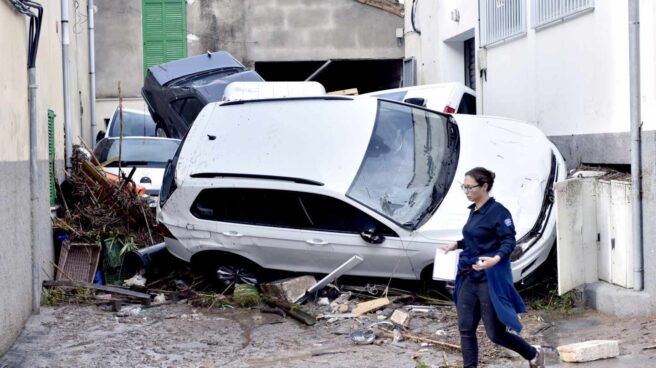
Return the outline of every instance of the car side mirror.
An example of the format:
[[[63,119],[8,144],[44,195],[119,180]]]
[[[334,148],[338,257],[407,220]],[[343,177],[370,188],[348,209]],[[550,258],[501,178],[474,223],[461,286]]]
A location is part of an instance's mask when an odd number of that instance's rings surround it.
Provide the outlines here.
[[[403,101],[406,103],[411,104],[423,107],[426,107],[426,102],[424,98],[420,98],[417,97],[413,98],[408,98]]]
[[[98,131],[96,138],[96,143],[97,143],[105,137],[106,133],[107,132],[100,130],[102,131]]]
[[[376,233],[375,229],[370,229],[364,231],[360,233],[360,236],[367,242],[373,244],[380,244],[384,242],[385,238],[385,236],[381,234]]]

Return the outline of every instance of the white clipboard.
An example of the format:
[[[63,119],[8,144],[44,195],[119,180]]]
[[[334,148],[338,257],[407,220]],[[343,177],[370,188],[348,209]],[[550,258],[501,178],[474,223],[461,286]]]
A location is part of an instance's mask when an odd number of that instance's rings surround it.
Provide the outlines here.
[[[437,248],[435,254],[432,276],[433,280],[450,281],[454,281],[456,277],[457,273],[460,252],[463,250],[457,249],[449,252],[445,254],[441,249]]]

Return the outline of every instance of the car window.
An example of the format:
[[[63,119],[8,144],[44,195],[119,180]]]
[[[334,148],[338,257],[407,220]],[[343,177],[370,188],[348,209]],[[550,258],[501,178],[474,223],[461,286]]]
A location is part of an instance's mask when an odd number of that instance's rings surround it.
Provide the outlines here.
[[[168,160],[172,158],[179,145],[179,141],[175,140],[153,139],[122,139],[121,156],[122,166],[152,167],[163,168],[167,165]],[[119,146],[121,145],[121,139],[105,139],[99,143],[94,151],[95,155],[101,163],[113,159],[117,160],[106,165],[108,167],[118,167]]]
[[[403,100],[407,93],[407,91],[395,91],[397,92],[392,92],[376,94],[372,95],[378,98],[387,99],[397,101],[403,101]]]
[[[346,203],[334,198],[316,194],[281,190],[238,188],[213,188],[202,190],[192,205],[191,212],[197,218],[216,221],[301,229],[351,233],[359,234],[363,231],[372,229],[383,235],[398,237],[391,229],[365,213]]]
[[[464,93],[459,105],[457,112],[459,114],[469,114],[476,115],[476,97],[468,93]]]
[[[123,131],[122,133],[124,137],[133,136],[155,136],[156,125],[152,118],[149,114],[137,113],[123,110]],[[120,137],[120,114],[118,112],[114,114],[108,134],[109,137]]]
[[[310,222],[309,229],[323,231],[353,233],[358,234],[366,230],[375,230],[377,233],[389,236],[399,237],[391,229],[358,209],[346,203],[334,198],[311,193],[300,193],[300,200],[308,216]]]
[[[183,99],[177,100],[172,102],[173,109],[179,114],[186,123],[190,127],[204,106],[201,101],[194,97],[190,97]]]
[[[197,218],[216,221],[250,224],[275,227],[304,228],[309,224],[295,192],[274,190],[239,188],[214,188],[202,190],[192,205],[191,212]]]
[[[355,200],[407,229],[415,229],[428,219],[446,195],[454,176],[459,148],[457,144],[457,135],[445,116],[426,110],[379,99],[377,118],[368,147],[358,173],[347,194],[351,198]]]

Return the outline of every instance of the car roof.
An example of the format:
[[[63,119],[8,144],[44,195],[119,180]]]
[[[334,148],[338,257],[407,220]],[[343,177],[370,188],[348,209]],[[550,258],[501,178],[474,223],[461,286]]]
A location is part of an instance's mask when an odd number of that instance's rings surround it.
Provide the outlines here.
[[[161,86],[174,80],[187,75],[199,73],[219,68],[244,68],[244,66],[240,63],[230,54],[224,51],[217,51],[219,52],[209,53],[177,60],[153,66],[148,70]]]
[[[342,194],[346,193],[358,171],[372,134],[377,108],[377,99],[369,97],[350,98],[346,97],[324,96],[311,98],[294,98],[213,103],[207,105],[199,115],[187,136],[181,151],[176,175],[181,179],[210,173],[234,176],[286,177],[321,183],[327,190]]]
[[[444,83],[440,83],[421,85],[405,87],[398,88],[378,91],[371,92],[364,95],[376,96],[380,94],[385,94],[394,92],[398,92],[419,90],[442,89],[461,90],[464,92],[469,93],[475,95],[475,91],[461,83],[457,82],[448,82]]]

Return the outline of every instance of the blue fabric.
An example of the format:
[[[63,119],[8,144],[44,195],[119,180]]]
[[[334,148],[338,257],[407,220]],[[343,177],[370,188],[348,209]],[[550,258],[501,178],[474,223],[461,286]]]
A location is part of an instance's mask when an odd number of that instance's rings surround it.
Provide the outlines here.
[[[487,280],[491,299],[498,318],[506,326],[518,332],[523,328],[516,313],[522,313],[526,311],[525,305],[513,284],[509,256],[516,245],[514,224],[510,212],[493,198],[489,199],[478,211],[473,205],[469,207],[471,211],[467,222],[463,229],[463,239],[457,242],[459,246],[464,248],[460,255],[454,293],[454,303],[457,303],[457,297],[466,278],[473,282],[482,282]],[[471,266],[475,264],[481,256],[493,257],[498,254],[501,259],[499,263],[493,267],[482,271],[476,271]]]

